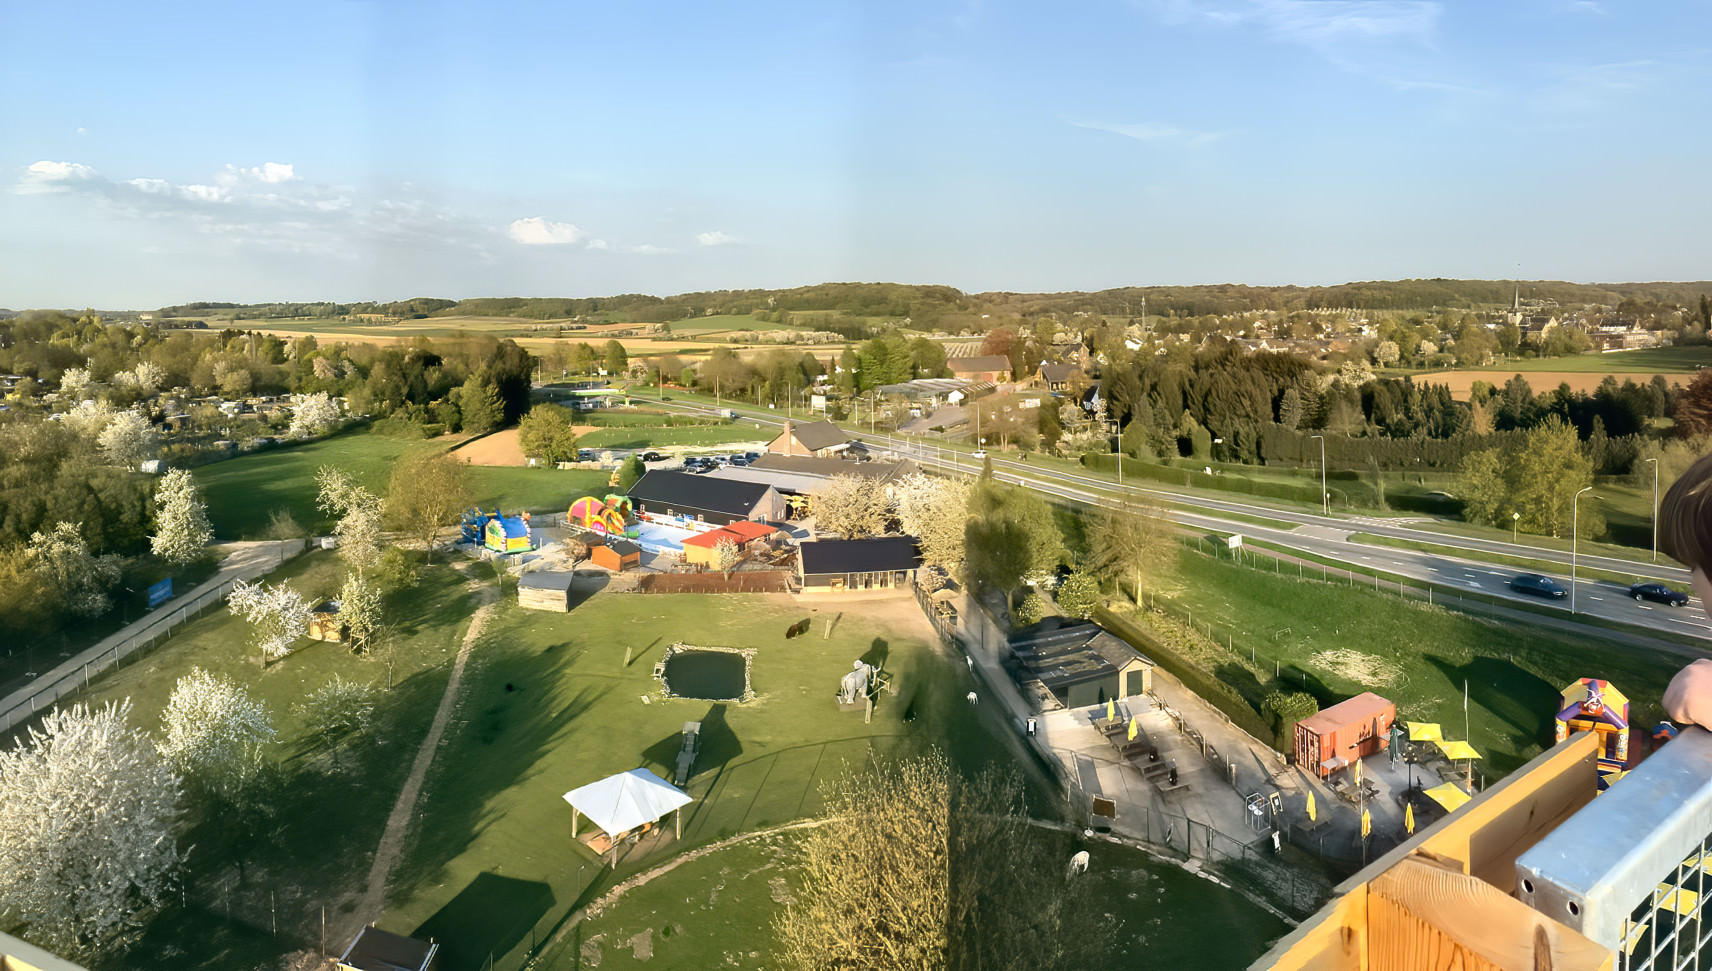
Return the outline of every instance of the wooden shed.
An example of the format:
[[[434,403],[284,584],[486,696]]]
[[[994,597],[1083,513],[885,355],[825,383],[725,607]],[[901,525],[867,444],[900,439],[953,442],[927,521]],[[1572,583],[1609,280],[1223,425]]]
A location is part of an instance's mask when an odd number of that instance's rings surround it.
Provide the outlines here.
[[[635,544],[621,539],[609,539],[598,545],[591,545],[589,559],[597,566],[616,572],[638,568],[641,561],[641,548]]]
[[[344,638],[344,625],[341,614],[341,603],[336,600],[329,600],[313,608],[310,613],[307,634],[310,638],[330,642],[342,642]]]
[[[1296,723],[1294,739],[1294,752],[1297,766],[1315,771],[1322,779],[1360,758],[1385,750],[1389,733],[1397,714],[1394,703],[1371,692],[1364,692]]]
[[[437,959],[438,945],[380,930],[372,925],[362,929],[338,962],[339,971],[435,971],[439,966]]]
[[[518,605],[523,608],[561,612],[567,612],[569,608],[569,596],[573,573],[554,571],[536,571],[522,574],[518,580]]]

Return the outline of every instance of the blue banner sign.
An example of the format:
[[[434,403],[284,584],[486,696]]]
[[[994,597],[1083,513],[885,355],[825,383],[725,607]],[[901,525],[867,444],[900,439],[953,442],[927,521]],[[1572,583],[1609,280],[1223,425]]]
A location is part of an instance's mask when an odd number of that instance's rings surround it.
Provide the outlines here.
[[[172,585],[172,579],[169,577],[149,587],[147,591],[148,597],[148,607],[153,608],[168,600],[173,596]]]

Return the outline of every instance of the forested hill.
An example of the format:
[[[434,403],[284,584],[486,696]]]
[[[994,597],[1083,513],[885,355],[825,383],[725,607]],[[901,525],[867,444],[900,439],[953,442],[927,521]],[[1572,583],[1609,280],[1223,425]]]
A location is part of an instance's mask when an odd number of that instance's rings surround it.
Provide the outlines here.
[[[237,304],[200,302],[160,308],[162,316],[236,315],[251,318],[381,314],[395,317],[498,316],[545,320],[592,316],[615,321],[662,322],[711,313],[744,314],[760,311],[824,311],[859,317],[908,319],[929,327],[945,316],[985,312],[1021,316],[1085,312],[1116,316],[1140,315],[1144,302],[1148,314],[1190,316],[1260,310],[1338,309],[1404,311],[1440,308],[1493,309],[1509,306],[1518,289],[1523,300],[1568,306],[1640,304],[1689,307],[1712,293],[1712,282],[1583,284],[1555,281],[1422,280],[1360,282],[1314,287],[1231,284],[1116,288],[1094,292],[1034,293],[993,292],[970,294],[945,286],[880,283],[826,283],[788,289],[706,291],[663,297],[641,294],[572,298],[416,298],[394,302]]]

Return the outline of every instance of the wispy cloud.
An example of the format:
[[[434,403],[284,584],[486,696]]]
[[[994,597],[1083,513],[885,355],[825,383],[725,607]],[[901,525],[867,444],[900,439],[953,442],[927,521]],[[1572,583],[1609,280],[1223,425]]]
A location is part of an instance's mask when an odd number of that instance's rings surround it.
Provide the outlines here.
[[[574,224],[550,221],[538,216],[515,219],[509,226],[507,232],[511,239],[524,245],[542,245],[571,244],[585,238],[586,234]]]
[[[1172,23],[1194,23],[1220,28],[1248,27],[1259,29],[1276,41],[1306,45],[1328,54],[1339,54],[1353,46],[1380,41],[1429,42],[1443,4],[1430,0],[1142,0],[1162,18]]]
[[[1606,12],[1600,3],[1590,0],[1568,0],[1563,9],[1570,13],[1604,15]]]
[[[74,191],[77,183],[90,182],[101,178],[94,168],[79,163],[42,160],[29,165],[11,189],[18,194],[32,194],[65,193]]]
[[[625,247],[620,251],[640,255],[666,255],[675,254],[677,250],[670,247],[665,247],[649,244],[643,244]]]
[[[698,234],[696,238],[699,245],[705,247],[713,247],[731,245],[738,243],[738,239],[721,231],[711,231]]]
[[[1193,147],[1198,147],[1226,137],[1227,132],[1207,132],[1141,123],[1134,124],[1110,123],[1091,121],[1072,121],[1076,127],[1105,132],[1152,144],[1177,144]]]

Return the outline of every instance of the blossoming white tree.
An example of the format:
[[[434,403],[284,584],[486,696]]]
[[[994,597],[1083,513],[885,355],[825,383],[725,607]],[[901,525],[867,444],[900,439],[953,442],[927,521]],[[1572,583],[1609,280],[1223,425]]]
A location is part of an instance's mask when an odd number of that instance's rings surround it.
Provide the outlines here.
[[[380,589],[367,581],[362,574],[352,570],[347,575],[341,589],[339,614],[343,624],[348,628],[353,646],[364,647],[382,623],[382,597]]]
[[[292,395],[293,415],[288,435],[293,438],[305,438],[325,432],[341,418],[341,408],[338,400],[323,391],[310,394]]]
[[[969,488],[967,482],[914,472],[900,480],[894,488],[900,527],[904,533],[918,538],[924,563],[939,566],[948,574],[956,574],[965,558],[965,527],[968,517]]]
[[[195,559],[213,538],[213,532],[206,515],[206,507],[190,472],[175,468],[164,475],[156,491],[156,533],[150,537],[152,551],[156,556],[181,566]]]
[[[309,607],[303,596],[282,582],[271,587],[265,584],[252,584],[239,579],[226,599],[230,609],[252,626],[252,639],[265,667],[268,661],[286,656],[294,642],[305,633],[309,617]]]
[[[33,533],[26,550],[31,569],[44,579],[59,601],[61,607],[75,614],[93,616],[105,612],[111,605],[109,592],[121,576],[120,557],[113,555],[98,556],[91,553],[86,542],[73,524],[59,521],[50,533]]]
[[[158,444],[158,434],[151,422],[137,411],[128,410],[114,414],[97,436],[97,441],[106,457],[111,463],[133,469],[153,455]]]
[[[161,716],[166,735],[159,745],[160,751],[187,781],[228,802],[239,802],[262,770],[264,750],[276,734],[264,705],[235,682],[196,667],[187,675],[180,678]]]
[[[50,713],[22,746],[0,751],[0,908],[22,923],[25,938],[71,958],[112,950],[140,928],[143,912],[161,904],[183,859],[172,835],[180,812],[180,780],[144,735],[128,726],[129,700],[94,711],[80,705]]]
[[[78,402],[65,416],[63,420],[65,426],[84,439],[97,440],[107,427],[116,412],[107,402],[96,399],[86,399]]]
[[[338,537],[341,555],[353,570],[370,571],[380,560],[383,505],[379,498],[358,484],[345,472],[329,465],[317,469],[316,478],[319,488],[317,504],[322,511],[339,517],[334,531]]]
[[[817,529],[836,533],[845,538],[858,538],[880,534],[885,528],[888,500],[881,488],[873,479],[851,475],[833,475],[812,491],[812,509]]]
[[[310,694],[297,708],[308,729],[332,750],[335,768],[337,765],[337,744],[346,737],[364,731],[372,720],[378,697],[378,688],[374,683],[363,681],[346,681],[336,673],[330,680]]]
[[[93,384],[90,370],[86,367],[74,367],[65,369],[62,373],[60,379],[60,393],[63,398],[75,401],[82,400],[90,396]]]

